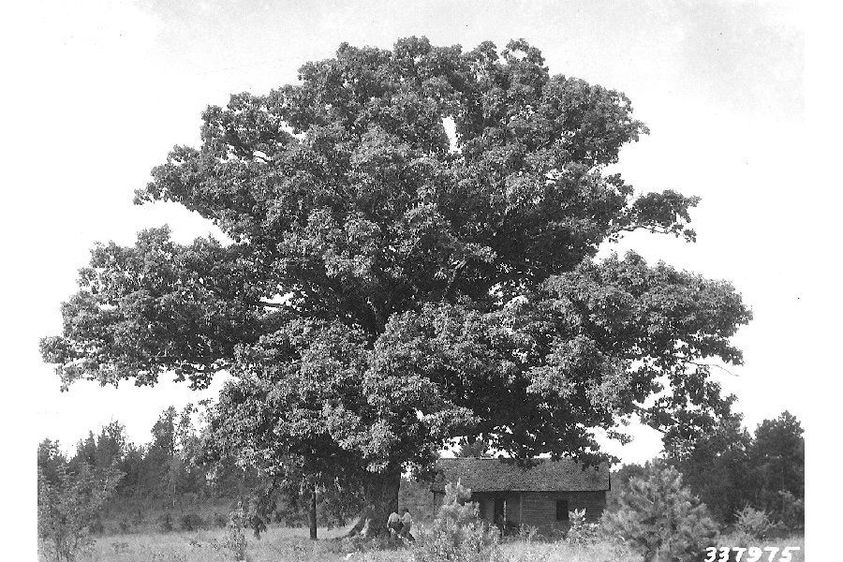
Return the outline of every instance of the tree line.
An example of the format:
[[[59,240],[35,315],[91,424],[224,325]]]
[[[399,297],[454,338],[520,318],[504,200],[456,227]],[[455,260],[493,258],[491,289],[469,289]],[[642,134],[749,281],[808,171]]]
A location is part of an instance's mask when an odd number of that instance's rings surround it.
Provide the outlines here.
[[[771,519],[790,529],[804,529],[804,444],[803,429],[799,420],[787,410],[775,418],[763,420],[751,434],[741,423],[740,415],[731,415],[721,420],[715,430],[691,443],[675,443],[665,448],[663,462],[677,469],[682,475],[684,484],[708,507],[710,513],[720,524],[729,525],[734,523],[739,512],[748,506],[767,513]],[[609,495],[609,510],[617,508],[617,501],[632,478],[643,476],[646,467],[636,464],[626,464],[612,474],[612,490]]]
[[[99,498],[90,516],[92,530],[103,530],[103,519],[109,520],[112,530],[129,530],[132,523],[157,514],[175,528],[203,524],[199,513],[241,501],[249,506],[250,524],[259,530],[272,523],[296,526],[307,524],[312,515],[322,525],[343,525],[359,506],[360,497],[324,485],[313,488],[313,481],[302,478],[298,486],[285,488],[269,496],[264,492],[270,484],[258,471],[237,464],[233,458],[211,457],[204,441],[206,429],[199,408],[191,404],[180,411],[173,407],[163,410],[152,427],[150,442],[138,445],[128,440],[124,426],[115,420],[77,442],[71,454],[66,454],[57,441],[46,439],[39,444],[37,461],[40,487],[66,491],[86,480],[93,489],[107,482],[108,496]],[[662,461],[682,473],[684,484],[707,505],[711,514],[720,524],[732,524],[739,510],[747,506],[764,511],[790,528],[802,528],[804,515],[804,430],[796,417],[786,411],[774,419],[765,419],[750,434],[736,414],[723,419],[714,431],[690,443],[676,443],[666,446]],[[399,501],[422,519],[431,513],[430,496],[426,482],[403,478]],[[612,511],[631,478],[645,474],[643,465],[627,464],[614,471],[607,505]],[[456,449],[456,454],[468,457],[489,454],[488,444],[478,441]],[[271,496],[270,505],[257,505]],[[164,531],[167,523],[155,522]],[[90,493],[82,501],[93,501]]]
[[[206,445],[206,426],[201,404],[187,406],[180,411],[171,406],[162,411],[151,429],[151,440],[144,444],[135,444],[128,439],[124,425],[117,421],[109,422],[97,432],[91,431],[68,452],[57,440],[45,439],[38,445],[37,464],[40,490],[51,490],[67,499],[83,481],[89,489],[107,484],[108,493],[95,500],[89,493],[74,500],[78,505],[87,504],[87,526],[92,532],[129,531],[142,523],[162,531],[206,525],[223,525],[228,515],[228,508],[242,502],[250,516],[248,523],[254,528],[261,529],[272,523],[294,526],[306,525],[315,499],[314,515],[320,526],[345,525],[350,512],[360,507],[354,494],[341,495],[336,487],[318,486],[303,476],[296,485],[277,489],[270,496],[264,492],[271,484],[267,478],[252,468],[239,465],[234,458],[216,455]],[[423,518],[431,511],[427,489],[423,483],[403,479],[401,505],[408,505]]]
[[[106,425],[96,433],[90,431],[87,437],[77,442],[71,454],[65,454],[58,442],[46,439],[40,443],[38,451],[39,475],[48,482],[55,482],[62,467],[75,474],[87,471],[103,474],[112,471],[120,477],[106,511],[110,505],[131,503],[139,509],[176,508],[200,499],[231,498],[242,495],[255,484],[253,474],[224,459],[212,465],[203,457],[202,438],[196,421],[197,407],[190,405],[179,411],[174,407],[165,408],[151,428],[151,439],[147,444],[138,445],[128,440],[123,425],[116,420]]]
[[[359,507],[359,496],[341,497],[328,487],[312,488],[313,480],[303,480],[300,488],[275,495],[271,506],[255,504],[266,499],[266,483],[256,471],[242,468],[228,459],[210,458],[204,445],[202,425],[194,422],[198,409],[190,405],[179,413],[173,406],[163,411],[153,426],[151,442],[139,446],[128,441],[124,426],[115,420],[78,442],[70,455],[65,454],[57,441],[46,439],[38,447],[39,531],[42,551],[52,560],[71,561],[93,544],[92,535],[106,530],[102,520],[108,520],[109,530],[130,531],[125,515],[128,510],[138,514],[160,512],[159,531],[192,530],[200,526],[225,525],[242,540],[246,525],[256,530],[270,523],[260,515],[269,511],[276,522],[289,525],[341,523]],[[629,547],[650,553],[658,549],[699,554],[701,546],[710,545],[718,529],[732,529],[733,537],[756,542],[773,530],[800,531],[804,528],[804,432],[798,419],[787,411],[775,418],[763,420],[750,434],[736,414],[724,418],[713,432],[691,443],[670,442],[661,457],[645,465],[627,464],[612,472],[612,487],[601,526],[576,519],[585,515],[575,513],[564,539],[571,543],[590,544],[600,534],[624,537]],[[428,483],[403,478],[399,500],[421,520],[432,515]],[[471,508],[455,504],[451,507],[469,518],[464,521],[450,521],[445,507],[430,525],[438,550],[443,533],[446,539],[469,521]],[[219,512],[215,521],[203,520],[196,512],[221,500],[234,506],[228,517]],[[455,449],[459,456],[489,455],[489,443],[478,440]],[[497,535],[479,522],[484,540],[494,549]],[[422,540],[421,553],[431,541]],[[182,512],[175,521],[172,513]]]

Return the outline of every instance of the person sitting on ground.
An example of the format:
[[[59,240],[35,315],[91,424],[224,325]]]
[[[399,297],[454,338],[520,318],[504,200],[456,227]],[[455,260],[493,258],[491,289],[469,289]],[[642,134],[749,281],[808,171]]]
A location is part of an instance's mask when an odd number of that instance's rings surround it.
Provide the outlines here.
[[[392,512],[388,518],[387,527],[389,532],[391,536],[396,536],[400,534],[402,530],[402,523],[401,518],[397,512]]]
[[[401,518],[402,526],[400,532],[400,536],[404,537],[413,542],[414,538],[410,532],[412,525],[412,517],[408,508],[403,508],[402,513],[404,514]]]

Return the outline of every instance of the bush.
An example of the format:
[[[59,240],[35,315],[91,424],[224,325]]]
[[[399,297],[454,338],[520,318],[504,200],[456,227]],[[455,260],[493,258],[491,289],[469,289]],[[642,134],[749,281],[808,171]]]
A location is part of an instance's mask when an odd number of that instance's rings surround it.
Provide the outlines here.
[[[196,513],[190,512],[182,515],[180,519],[180,526],[182,530],[187,531],[193,531],[203,527],[205,523],[202,517]]]
[[[234,561],[244,561],[248,559],[247,552],[247,543],[245,533],[245,528],[248,523],[247,516],[241,502],[238,502],[237,507],[230,512],[226,526],[226,533],[224,538],[221,542],[213,538],[210,543],[211,547],[218,551],[226,551],[232,555]]]
[[[804,500],[797,498],[789,491],[778,491],[781,502],[781,507],[780,520],[783,527],[791,531],[800,531],[804,529]]]
[[[91,521],[88,527],[89,532],[94,535],[101,535],[105,533],[105,527],[103,523],[101,518],[97,514]]]
[[[488,562],[502,559],[499,549],[500,532],[478,517],[477,503],[469,503],[471,491],[458,483],[446,485],[444,501],[430,527],[419,534],[413,550],[413,562],[438,562],[451,560],[465,562]]]
[[[248,521],[242,505],[238,503],[237,508],[230,513],[229,518],[226,537],[224,545],[226,549],[230,551],[235,561],[243,561],[247,559],[247,545],[245,533],[245,528]]]
[[[161,532],[170,532],[174,529],[172,516],[170,512],[166,512],[158,517],[158,527]]]
[[[131,522],[124,516],[118,523],[118,528],[120,532],[126,534],[130,532],[132,527]]]
[[[569,516],[570,527],[566,536],[566,540],[572,544],[579,545],[587,545],[594,544],[597,540],[599,526],[595,523],[586,521],[586,509],[570,511]]]
[[[228,522],[228,518],[223,514],[216,511],[213,516],[213,523],[215,527],[222,528],[226,527]]]
[[[112,469],[94,470],[85,465],[72,472],[65,463],[57,461],[53,475],[48,479],[39,467],[38,494],[38,535],[41,540],[40,547],[45,558],[59,562],[71,562],[92,545],[93,541],[90,537],[91,527],[98,528],[96,524],[99,520],[99,511],[113,492],[122,474]]]
[[[766,538],[773,527],[768,515],[765,511],[756,509],[752,507],[748,506],[737,512],[735,526],[735,531],[740,535],[751,540],[761,540]]]
[[[534,526],[526,525],[520,525],[517,536],[519,540],[527,543],[531,543],[537,539],[538,535],[538,528]]]
[[[603,531],[610,536],[623,539],[629,547],[643,555],[645,562],[699,561],[704,558],[705,548],[716,544],[717,526],[708,513],[706,507],[682,485],[681,475],[675,468],[667,467],[660,463],[647,463],[643,476],[631,478],[627,489],[619,496],[619,509],[613,513],[604,513],[602,524]]]

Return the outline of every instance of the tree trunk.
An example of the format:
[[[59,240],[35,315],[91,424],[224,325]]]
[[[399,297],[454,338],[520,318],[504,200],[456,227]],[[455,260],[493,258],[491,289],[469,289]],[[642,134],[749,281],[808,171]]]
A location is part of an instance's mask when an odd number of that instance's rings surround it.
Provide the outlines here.
[[[317,497],[317,490],[315,485],[311,491],[310,503],[308,517],[310,536],[310,540],[317,540],[317,519],[316,515]]]
[[[373,537],[385,533],[387,521],[389,514],[398,510],[398,497],[401,475],[400,470],[391,470],[382,474],[373,474],[364,487],[364,505],[363,509],[345,536],[353,536],[358,535],[366,537]]]

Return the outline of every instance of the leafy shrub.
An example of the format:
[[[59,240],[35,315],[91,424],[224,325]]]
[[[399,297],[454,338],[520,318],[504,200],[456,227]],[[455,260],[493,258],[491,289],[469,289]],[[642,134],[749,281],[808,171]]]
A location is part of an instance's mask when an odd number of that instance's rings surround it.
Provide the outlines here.
[[[780,519],[783,527],[791,531],[798,531],[804,529],[804,500],[797,498],[790,491],[778,491],[781,502],[781,508]]]
[[[444,501],[430,527],[419,534],[413,550],[413,562],[435,562],[450,561],[473,562],[488,562],[502,559],[499,549],[499,531],[478,517],[478,504],[468,502],[472,492],[458,483],[446,485]]]
[[[729,539],[730,544],[737,547],[749,548],[766,542],[771,532],[776,530],[776,525],[771,523],[768,512],[756,509],[750,506],[747,506],[735,513],[735,518],[734,531]],[[734,553],[730,561],[736,560]]]
[[[219,528],[223,528],[227,526],[228,521],[227,517],[223,514],[216,511],[213,516],[213,522],[214,526]]]
[[[103,523],[101,518],[97,515],[91,521],[88,527],[89,533],[96,535],[102,535],[105,531],[105,527]]]
[[[765,511],[746,506],[736,513],[735,530],[738,534],[750,539],[762,540],[766,538],[773,527],[768,515]]]
[[[620,496],[618,511],[604,514],[602,522],[603,531],[610,536],[623,539],[629,547],[643,555],[645,562],[697,561],[704,559],[704,548],[716,544],[717,526],[708,514],[707,509],[682,483],[681,474],[674,468],[658,463],[647,463],[643,476],[630,479],[628,486]]]
[[[158,527],[161,532],[170,532],[174,530],[173,520],[172,516],[170,512],[164,512],[158,519]]]
[[[286,511],[281,509],[276,509],[272,511],[270,518],[273,522],[281,524],[287,526],[288,517]]]
[[[39,467],[38,492],[38,534],[41,541],[40,545],[44,558],[58,562],[72,562],[79,555],[89,549],[93,542],[90,536],[91,528],[99,519],[99,511],[113,492],[122,474],[112,469],[94,470],[84,464],[77,470],[72,472],[64,462],[56,462],[53,473],[48,478]]]
[[[240,561],[248,560],[247,549],[247,543],[245,533],[245,529],[248,524],[248,519],[245,511],[239,501],[237,507],[230,512],[226,526],[226,532],[223,540],[212,539],[209,544],[215,551],[227,551],[233,558],[233,560]]]
[[[226,549],[230,551],[235,561],[243,561],[247,559],[247,545],[245,533],[245,528],[248,523],[246,514],[241,504],[238,504],[237,508],[230,512],[225,542],[224,545]]]
[[[180,519],[180,526],[182,530],[187,531],[193,531],[203,527],[205,523],[202,517],[196,513],[190,512],[182,515]]]
[[[520,525],[518,533],[518,540],[528,543],[532,543],[538,536],[538,528],[534,526],[526,525]]]
[[[581,545],[590,545],[597,541],[599,530],[599,526],[595,523],[587,521],[585,509],[570,511],[569,516],[570,527],[566,536],[566,540],[572,544]]]

